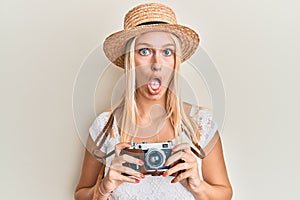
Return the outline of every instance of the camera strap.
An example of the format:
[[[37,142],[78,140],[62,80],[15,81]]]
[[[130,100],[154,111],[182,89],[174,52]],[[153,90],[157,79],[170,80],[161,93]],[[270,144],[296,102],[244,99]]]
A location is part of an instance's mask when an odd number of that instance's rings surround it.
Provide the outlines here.
[[[96,149],[93,150],[93,153],[94,157],[102,161],[106,161],[104,160],[109,157],[115,153],[115,149],[110,152],[104,155],[101,153],[100,149],[103,145],[106,139],[112,128],[114,120],[114,110],[110,115],[108,120],[106,124],[101,132],[97,138],[95,142],[97,144],[99,141],[99,145],[96,145]],[[190,147],[192,152],[199,158],[202,159],[205,157],[205,153],[201,146],[197,143],[196,143],[191,139],[190,139],[192,142],[195,148],[191,147],[193,146]],[[182,130],[188,137],[189,138],[190,138],[184,130]],[[101,140],[99,139],[102,138]],[[102,136],[103,134],[103,138]]]
[[[114,110],[110,115],[108,120],[102,131],[101,131],[99,135],[96,139],[95,142],[96,149],[93,150],[93,154],[95,158],[102,160],[100,161],[105,161],[106,158],[109,157],[115,153],[115,151],[114,150],[103,156],[104,155],[99,155],[98,153],[103,145],[106,139],[112,128],[114,119]],[[102,137],[101,141],[99,141],[101,137]],[[99,142],[99,145],[96,144]],[[102,136],[103,134],[103,138]]]

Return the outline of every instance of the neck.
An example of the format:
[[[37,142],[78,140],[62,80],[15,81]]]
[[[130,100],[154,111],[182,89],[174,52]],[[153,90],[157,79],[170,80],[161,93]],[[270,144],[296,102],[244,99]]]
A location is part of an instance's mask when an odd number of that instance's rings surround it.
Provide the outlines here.
[[[137,107],[141,116],[146,115],[150,113],[154,106],[157,106],[162,108],[165,109],[165,96],[162,98],[158,100],[151,100],[147,99],[142,96],[137,94],[136,99]]]
[[[146,98],[138,93],[136,95],[136,100],[138,111],[137,116],[137,120],[140,125],[146,125],[150,123],[164,118],[166,113],[165,104],[166,95],[165,95],[161,98],[157,100],[151,100]]]

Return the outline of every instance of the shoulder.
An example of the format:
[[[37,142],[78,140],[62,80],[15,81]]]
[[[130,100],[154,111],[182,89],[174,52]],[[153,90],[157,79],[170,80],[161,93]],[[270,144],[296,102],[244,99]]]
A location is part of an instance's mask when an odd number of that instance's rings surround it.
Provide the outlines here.
[[[184,110],[187,116],[188,116],[203,130],[209,130],[210,128],[214,128],[216,125],[215,121],[214,123],[213,115],[212,111],[210,109],[195,105],[194,105],[187,103],[184,102],[183,105]]]
[[[194,122],[198,128],[200,133],[200,138],[199,145],[203,148],[204,148],[210,144],[218,138],[218,127],[213,115],[213,113],[210,109],[202,107],[196,105],[192,105],[184,102],[184,106],[185,112]]]
[[[90,134],[93,140],[95,141],[100,132],[101,132],[108,121],[109,118],[111,113],[110,111],[107,111],[100,113],[96,118],[91,125],[89,129]]]
[[[114,119],[114,116],[111,116],[112,113],[107,111],[108,112],[103,112],[96,117],[96,118],[92,124],[89,129],[89,133],[91,138],[95,143],[97,141],[96,145],[101,151],[105,153],[112,150],[119,141],[120,140],[117,125]],[[108,135],[103,133],[104,129],[104,128],[107,124],[108,123],[112,123],[112,126],[109,134]],[[110,121],[110,117],[113,117],[112,121]]]
[[[212,111],[210,110],[205,108],[201,108],[194,106],[191,110],[189,114],[191,118],[192,118],[202,131],[204,131],[208,132],[212,130],[216,130],[217,129],[217,125],[215,122]]]

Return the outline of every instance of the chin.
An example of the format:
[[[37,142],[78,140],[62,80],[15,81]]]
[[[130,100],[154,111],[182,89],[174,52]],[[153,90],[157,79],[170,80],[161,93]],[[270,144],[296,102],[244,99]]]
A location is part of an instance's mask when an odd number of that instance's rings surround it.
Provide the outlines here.
[[[156,101],[163,100],[165,97],[166,93],[166,89],[162,89],[158,94],[154,94],[148,93],[150,92],[146,89],[142,91],[141,91],[140,95],[149,100]]]
[[[147,98],[150,100],[157,101],[163,99],[164,96],[160,94],[156,95],[152,95]]]

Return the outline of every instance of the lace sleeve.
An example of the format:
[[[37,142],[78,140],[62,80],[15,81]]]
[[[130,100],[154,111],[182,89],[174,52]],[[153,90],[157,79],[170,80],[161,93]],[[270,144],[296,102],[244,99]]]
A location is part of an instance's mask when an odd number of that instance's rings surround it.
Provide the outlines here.
[[[103,129],[107,122],[109,118],[110,113],[108,112],[103,112],[96,118],[90,127],[89,130],[90,135],[93,140],[94,142],[98,136]],[[99,149],[103,152],[106,153],[108,140],[109,140],[109,135],[104,143],[104,145]],[[99,145],[100,140],[101,141],[103,136],[102,135],[97,145]]]
[[[218,129],[217,125],[213,119],[213,116],[211,112],[207,109],[196,109],[194,106],[191,110],[191,115],[200,129],[201,137],[200,135],[200,140],[198,143],[204,150],[207,155],[216,142],[219,137],[218,133]]]

